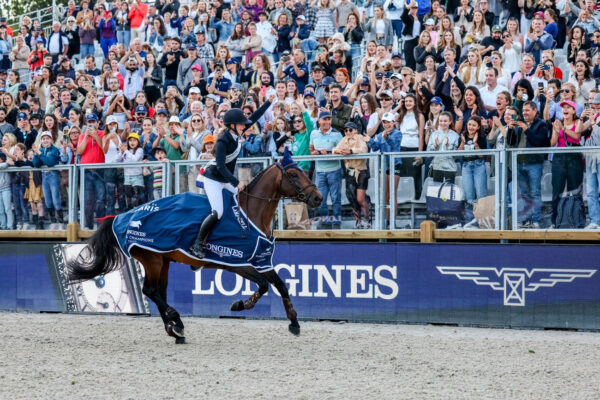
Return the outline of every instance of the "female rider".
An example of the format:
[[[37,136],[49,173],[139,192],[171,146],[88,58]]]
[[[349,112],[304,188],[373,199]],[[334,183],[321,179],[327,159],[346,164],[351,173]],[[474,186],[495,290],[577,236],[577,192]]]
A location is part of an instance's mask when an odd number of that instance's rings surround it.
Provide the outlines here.
[[[275,95],[271,95],[269,99],[248,118],[241,109],[235,108],[226,112],[223,120],[225,130],[218,140],[215,146],[215,163],[206,168],[204,174],[204,188],[211,207],[211,212],[202,223],[195,242],[190,249],[193,255],[201,259],[205,257],[204,241],[209,235],[213,228],[221,218],[223,214],[223,188],[233,193],[244,190],[245,184],[237,179],[233,174],[237,159],[240,153],[242,146],[241,138],[245,130],[249,129],[265,112],[270,106]]]

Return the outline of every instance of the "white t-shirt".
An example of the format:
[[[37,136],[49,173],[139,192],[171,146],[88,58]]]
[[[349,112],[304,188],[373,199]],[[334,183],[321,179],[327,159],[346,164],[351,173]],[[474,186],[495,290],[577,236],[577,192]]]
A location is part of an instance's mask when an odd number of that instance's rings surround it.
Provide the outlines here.
[[[111,139],[109,142],[109,146],[107,151],[105,154],[105,163],[113,163],[117,162],[117,158],[120,154],[120,147],[115,144],[114,140]],[[119,142],[121,142],[120,139]]]
[[[489,90],[487,85],[479,89],[482,100],[485,106],[496,107],[496,99],[499,94],[504,91],[509,91],[506,87],[499,85],[496,86],[493,90]]]
[[[400,126],[400,131],[402,133],[401,147],[418,148],[419,146],[419,134],[418,123],[415,116],[414,112],[410,112],[405,115]]]

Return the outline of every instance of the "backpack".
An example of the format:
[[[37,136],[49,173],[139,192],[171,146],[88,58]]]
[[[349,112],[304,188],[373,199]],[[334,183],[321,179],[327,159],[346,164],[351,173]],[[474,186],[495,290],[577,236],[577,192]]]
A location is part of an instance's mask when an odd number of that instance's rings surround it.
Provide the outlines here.
[[[586,219],[583,211],[584,207],[582,196],[578,188],[576,189],[562,194],[557,207],[557,215],[555,227],[558,229],[582,229],[585,225]]]

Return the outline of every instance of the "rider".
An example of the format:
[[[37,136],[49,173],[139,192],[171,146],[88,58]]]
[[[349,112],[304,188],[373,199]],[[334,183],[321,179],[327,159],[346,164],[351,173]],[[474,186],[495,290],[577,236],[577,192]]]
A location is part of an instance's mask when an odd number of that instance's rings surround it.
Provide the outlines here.
[[[223,198],[222,194],[223,188],[233,193],[244,190],[245,184],[239,181],[233,174],[238,156],[241,150],[243,133],[253,125],[265,112],[270,106],[273,99],[272,95],[268,100],[248,118],[240,108],[231,109],[225,113],[223,122],[226,129],[218,139],[215,146],[215,162],[204,171],[204,188],[211,207],[211,212],[202,223],[196,239],[190,250],[197,258],[205,258],[204,242],[223,214]]]

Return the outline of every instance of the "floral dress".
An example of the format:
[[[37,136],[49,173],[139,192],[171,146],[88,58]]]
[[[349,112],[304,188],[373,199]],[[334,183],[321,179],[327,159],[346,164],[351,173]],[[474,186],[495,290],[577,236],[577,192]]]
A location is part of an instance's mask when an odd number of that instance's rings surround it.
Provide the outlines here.
[[[334,10],[330,8],[322,8],[322,7],[318,9],[316,16],[317,21],[315,27],[314,33],[316,38],[325,38],[330,37],[336,33],[334,14]]]

